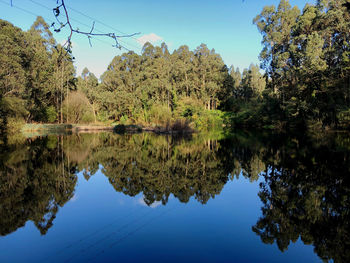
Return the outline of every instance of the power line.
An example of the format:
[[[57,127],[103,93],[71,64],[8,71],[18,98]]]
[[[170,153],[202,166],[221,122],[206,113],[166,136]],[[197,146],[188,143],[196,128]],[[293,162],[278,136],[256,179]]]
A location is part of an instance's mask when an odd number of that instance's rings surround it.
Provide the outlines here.
[[[52,8],[49,7],[42,4],[38,2],[33,0],[28,0],[31,2],[46,9],[50,11],[52,11]],[[88,28],[91,28],[91,26],[84,23],[74,18],[70,18],[71,20]],[[120,39],[118,39],[118,41],[131,46],[140,50],[141,52],[141,48],[137,46]],[[84,16],[89,18],[90,19],[94,19],[87,15],[86,15],[79,11],[73,9],[67,6],[70,9]],[[104,41],[97,38],[92,38],[101,42],[106,43],[111,46],[114,46],[109,43]],[[125,47],[126,46],[120,46],[123,48],[128,51],[132,51],[130,49]],[[105,33],[102,31],[97,29],[93,29],[96,31],[100,33]],[[123,34],[126,34],[122,32],[111,27],[107,25],[109,27]],[[100,24],[104,24],[102,22],[96,21],[99,22]],[[135,39],[137,38],[131,37]]]
[[[100,38],[91,37],[91,39],[93,39],[105,44],[109,46],[114,46],[112,45],[106,41],[99,39]],[[131,51],[133,51],[129,49],[124,46],[121,46],[122,48],[130,52]]]
[[[28,14],[32,15],[36,17],[41,16],[47,21],[51,23],[55,22],[54,21],[48,18],[33,12],[27,10],[23,8],[17,6],[12,3],[12,4],[2,0],[0,0],[0,3],[2,3],[6,5],[19,10]],[[91,38],[100,42],[106,44],[111,47],[113,46],[112,44],[97,38],[93,37],[91,37]],[[51,10],[50,8],[43,5],[32,0],[28,0],[47,9]],[[131,50],[128,48],[124,46],[122,46],[120,47],[130,52]],[[86,26],[84,23],[78,22]],[[122,41],[120,41],[124,43],[126,42]],[[76,21],[78,21],[77,19]],[[127,42],[126,44],[128,44]]]
[[[118,32],[124,35],[126,35],[128,34],[111,26],[95,18],[85,14],[82,12],[71,7],[67,5],[67,8],[87,18],[104,26],[108,28],[114,30],[112,31]],[[136,48],[140,50],[143,50],[140,47],[127,42],[123,41],[119,39],[119,41],[127,44]],[[134,39],[135,40],[139,43],[138,41],[139,41],[138,39],[132,36],[130,38]]]
[[[106,240],[108,240],[113,237],[113,236],[118,234],[122,234],[122,231],[128,228],[128,227],[138,223],[138,222],[143,220],[154,211],[150,210],[140,216],[138,216],[134,219],[129,221],[116,229],[108,233],[97,240],[94,240],[93,243],[87,244],[84,248],[80,248],[77,252],[64,261],[66,263],[73,260],[73,259],[81,254],[86,252],[93,248],[97,245]]]
[[[113,243],[109,245],[109,249],[121,243],[129,237],[133,235],[149,224],[160,218],[171,211],[175,209],[173,208],[169,208],[169,209],[160,214],[153,217],[146,221],[145,223],[134,229],[133,229],[113,242]],[[89,262],[93,261],[97,258],[104,253],[105,253],[105,249],[102,249],[96,254],[88,260],[86,261]]]
[[[6,5],[19,10],[28,14],[32,15],[36,17],[41,16],[47,21],[51,23],[55,23],[54,22],[53,20],[28,10],[15,5],[11,2],[10,3],[3,0],[0,0],[0,3],[2,3]],[[105,44],[111,47],[113,47],[114,46],[110,43],[108,43],[108,42],[95,37],[91,37],[91,39],[93,39]],[[48,10],[52,11],[52,9],[44,5],[33,0],[28,0],[31,2]],[[120,39],[118,40],[126,45],[134,46],[132,47],[139,49],[140,52],[141,50],[141,48],[137,46]],[[72,18],[70,19],[80,24],[89,28],[90,26],[76,19]],[[132,51],[132,50],[122,45],[120,47],[127,51]],[[103,31],[96,29],[96,31],[101,32]],[[122,32],[118,30],[118,32],[122,33],[124,32]],[[91,19],[90,17],[86,15],[88,17]]]
[[[67,6],[69,9],[91,20],[100,24],[113,30],[122,34],[126,35],[128,33],[126,33],[115,28],[97,19],[85,14],[84,13],[73,8],[69,6]],[[137,46],[119,39],[120,42],[127,44],[141,50],[141,48]],[[138,39],[132,36],[131,38],[137,41],[138,41]]]
[[[71,7],[67,6],[70,9],[75,12],[79,14],[96,22],[100,23],[100,24],[105,26],[113,30],[122,34],[126,35],[128,33],[126,33],[115,28],[107,24],[92,17],[83,13],[82,12],[75,9]],[[138,39],[134,37],[130,37],[132,38],[138,41]]]
[[[40,15],[25,9],[17,6],[12,3],[12,0],[11,3],[5,2],[7,1],[0,0],[0,2],[6,5],[22,11],[28,14],[35,16],[35,17],[40,16]],[[45,17],[43,17],[43,18],[51,23],[53,23],[53,20],[49,19]]]
[[[128,218],[132,215],[138,210],[136,208],[131,210],[131,212],[124,216],[122,215],[120,215],[108,224],[103,226],[100,228],[96,230],[85,236],[81,237],[77,240],[67,245],[61,249],[59,250],[54,254],[52,254],[42,260],[43,261],[45,261],[52,257],[54,257],[60,254],[70,248],[76,246],[76,245],[85,241],[103,231],[114,225],[120,221],[118,220],[125,218],[125,217]]]

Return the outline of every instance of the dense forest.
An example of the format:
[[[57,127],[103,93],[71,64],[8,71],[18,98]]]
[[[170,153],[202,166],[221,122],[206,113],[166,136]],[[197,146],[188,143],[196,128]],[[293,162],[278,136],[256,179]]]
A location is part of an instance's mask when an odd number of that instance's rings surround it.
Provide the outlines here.
[[[266,6],[254,21],[263,37],[263,49],[260,54],[261,66],[253,65],[241,72],[232,66],[228,68],[218,53],[203,44],[191,51],[187,45],[182,46],[170,53],[166,44],[154,46],[150,43],[145,44],[140,55],[131,51],[115,57],[99,80],[86,68],[78,78],[73,65],[73,56],[57,44],[44,19],[39,16],[31,28],[25,32],[6,21],[0,20],[0,108],[2,129],[19,127],[19,122],[72,123],[112,123],[152,125],[166,125],[180,119],[188,122],[199,128],[225,125],[229,127],[259,127],[283,129],[297,127],[313,127],[350,128],[350,32],[350,2],[346,0],[327,0],[319,1],[314,5],[307,4],[302,11],[290,5],[289,0],[281,0],[278,7]]]

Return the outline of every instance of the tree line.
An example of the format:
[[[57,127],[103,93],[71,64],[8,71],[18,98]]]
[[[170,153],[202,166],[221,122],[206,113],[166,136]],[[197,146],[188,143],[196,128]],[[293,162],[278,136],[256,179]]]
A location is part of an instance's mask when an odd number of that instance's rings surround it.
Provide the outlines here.
[[[228,96],[235,87],[234,96],[250,99],[255,91],[260,92],[264,86],[263,79],[257,66],[253,65],[242,74],[238,71],[227,67],[218,53],[202,44],[191,52],[188,46],[182,46],[170,53],[166,44],[155,46],[149,43],[145,44],[140,55],[131,51],[113,58],[107,69],[99,79],[85,67],[81,75],[77,77],[73,63],[73,56],[67,52],[55,41],[47,23],[39,16],[30,29],[26,32],[1,19],[0,27],[1,55],[0,79],[1,83],[0,104],[2,128],[13,125],[20,120],[25,122],[72,123],[106,122],[111,121],[147,124],[153,123],[162,125],[177,118],[185,118],[198,124],[210,123],[220,116],[218,109],[222,109],[229,100]],[[251,84],[257,81],[263,86],[251,90]]]
[[[264,95],[264,100],[256,114],[261,117],[269,117],[274,121],[265,118],[265,124],[277,124],[284,125],[293,124],[300,127],[316,124],[324,126],[349,128],[350,114],[350,34],[349,30],[350,24],[350,2],[346,0],[319,0],[313,5],[307,3],[301,12],[297,6],[292,7],[288,0],[281,0],[278,6],[266,6],[259,15],[255,17],[254,21],[262,35],[263,49],[260,54],[261,67],[265,72],[267,86]]]
[[[110,122],[164,125],[178,119],[183,119],[197,126],[222,126],[223,122],[228,126],[279,128],[316,126],[317,127],[349,128],[350,118],[350,32],[350,3],[346,0],[325,0],[306,5],[301,12],[298,7],[292,7],[288,0],[281,0],[278,6],[266,6],[254,21],[262,35],[263,49],[260,54],[261,66],[253,65],[242,71],[233,67],[226,66],[221,56],[204,44],[191,51],[188,46],[184,45],[170,53],[166,44],[154,46],[150,43],[145,44],[140,55],[131,51],[114,57],[106,70],[99,79],[85,67],[80,77],[76,76],[72,55],[64,50],[54,39],[48,25],[39,16],[31,28],[26,32],[1,19],[0,28],[0,107],[2,127],[12,126],[20,120],[25,122],[75,123]]]
[[[6,21],[0,19],[0,107],[2,127],[15,123],[15,120],[21,119],[26,122],[64,122],[63,113],[63,100],[74,86],[74,76],[75,72],[71,55],[64,51],[61,45],[57,44],[48,26],[42,17],[38,17],[29,30],[25,32]]]

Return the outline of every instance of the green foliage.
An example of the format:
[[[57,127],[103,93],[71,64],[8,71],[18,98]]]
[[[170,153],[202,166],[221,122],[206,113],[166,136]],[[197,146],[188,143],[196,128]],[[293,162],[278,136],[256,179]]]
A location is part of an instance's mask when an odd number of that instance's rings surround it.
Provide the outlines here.
[[[263,49],[260,54],[263,68],[268,79],[267,87],[271,90],[272,96],[277,99],[283,114],[279,114],[279,120],[298,126],[307,123],[314,123],[321,122],[323,126],[328,126],[337,128],[343,115],[342,111],[347,111],[350,104],[349,90],[350,86],[349,72],[349,48],[350,34],[348,30],[350,26],[350,14],[347,1],[339,0],[318,1],[315,5],[307,4],[301,13],[296,6],[292,8],[288,0],[281,0],[277,8],[273,6],[265,7],[261,13],[253,20],[263,37]]]
[[[345,109],[347,110],[340,111],[337,116],[337,118],[339,121],[339,126],[345,129],[350,129],[350,109]]]
[[[25,123],[24,119],[12,117],[8,117],[7,122],[7,130],[8,134],[13,135],[13,134],[17,134],[22,128],[25,124]]]
[[[152,105],[152,106],[148,114],[149,122],[157,125],[164,126],[168,124],[172,121],[172,113],[169,107],[165,105],[159,105],[155,104],[157,105]]]
[[[128,117],[125,115],[123,115],[120,119],[120,123],[123,125],[128,123]]]
[[[199,100],[188,97],[184,97],[179,100],[176,106],[175,112],[174,112],[176,116],[178,116],[186,118],[190,120],[191,121],[196,118],[203,109],[203,107],[200,101]]]
[[[197,128],[201,130],[212,130],[222,129],[222,128],[224,124],[224,114],[222,111],[218,110],[211,110],[213,111],[205,110],[201,110],[203,111],[199,112],[198,117],[194,119],[194,122]]]
[[[322,127],[348,128],[346,112],[350,109],[350,32],[350,16],[348,0],[337,0],[317,1],[315,5],[307,4],[302,11],[292,6],[288,0],[281,0],[278,6],[266,6],[254,21],[262,35],[263,48],[260,54],[262,74],[256,64],[241,72],[238,68],[226,66],[219,54],[202,43],[193,51],[184,45],[170,53],[166,44],[154,46],[150,43],[144,44],[141,56],[131,51],[114,57],[99,81],[86,67],[76,79],[72,59],[54,39],[47,24],[42,17],[38,17],[27,33],[0,19],[0,94],[1,130],[6,130],[8,118],[15,116],[24,119],[28,122],[79,122],[88,123],[101,121],[115,123],[169,126],[177,120],[185,119],[198,129],[222,126],[224,115],[216,110],[230,112],[231,124],[225,120],[227,126],[295,128],[304,128],[308,125],[322,123]]]
[[[90,103],[86,96],[80,91],[76,91],[69,93],[66,99],[63,103],[63,113],[64,119],[66,119],[68,123],[89,123],[94,122],[94,114]]]
[[[0,106],[9,118],[10,117],[15,117],[24,119],[27,116],[28,112],[25,107],[25,101],[22,99],[17,97],[11,96],[6,96],[8,97],[4,97],[0,102]]]
[[[222,99],[221,92],[231,90],[231,82],[227,81],[230,77],[229,72],[222,59],[214,50],[209,50],[207,46],[202,44],[194,51],[190,51],[187,46],[182,46],[171,54],[164,42],[160,47],[156,47],[147,42],[143,48],[143,52],[141,56],[131,52],[117,56],[113,59],[107,70],[101,77],[101,84],[97,87],[98,91],[100,110],[110,119],[122,122],[127,116],[130,121],[147,125],[151,124],[164,126],[169,125],[177,119],[185,118],[193,122],[199,118],[199,113],[205,109],[214,110],[218,108]]]
[[[233,127],[260,127],[267,124],[261,120],[261,105],[256,103],[245,103],[241,102],[237,110],[237,112],[232,112],[229,117],[230,121],[229,125]]]
[[[62,103],[69,90],[73,88],[73,81],[75,73],[71,56],[65,52],[61,46],[57,44],[49,30],[49,27],[42,17],[38,17],[28,32],[24,32],[20,29],[5,21],[0,20],[0,100],[2,116],[2,122],[6,127],[7,119],[15,116],[24,119],[28,122],[36,121],[43,122],[47,121],[52,122],[59,117],[59,122],[63,122],[62,115]]]
[[[49,123],[52,123],[56,121],[57,117],[57,113],[55,107],[51,105],[52,106],[47,107],[46,110],[46,118]]]

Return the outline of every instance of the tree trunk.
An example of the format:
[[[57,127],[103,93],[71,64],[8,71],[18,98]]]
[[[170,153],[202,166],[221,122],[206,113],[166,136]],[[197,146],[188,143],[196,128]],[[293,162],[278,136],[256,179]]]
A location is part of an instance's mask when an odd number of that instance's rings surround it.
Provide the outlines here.
[[[63,66],[61,68],[61,89],[60,104],[60,122],[62,125],[63,121],[63,114],[62,110],[63,94],[63,88],[64,84],[62,83],[64,83],[63,79],[64,71],[64,63]]]
[[[96,117],[96,115],[94,103],[92,103],[92,107],[94,118],[94,123],[96,123],[97,122]]]
[[[188,82],[188,78],[187,73],[185,73],[186,87],[186,97],[189,97],[189,93]]]
[[[167,96],[168,110],[170,108],[169,97],[169,91],[167,88]]]
[[[67,110],[66,123],[69,123],[68,118],[69,118],[68,115],[68,108],[69,104],[68,99],[69,101],[69,97],[68,93],[69,95],[68,82],[68,76],[66,79],[66,84],[67,88],[66,86],[67,92],[67,96],[66,94],[67,98]]]

